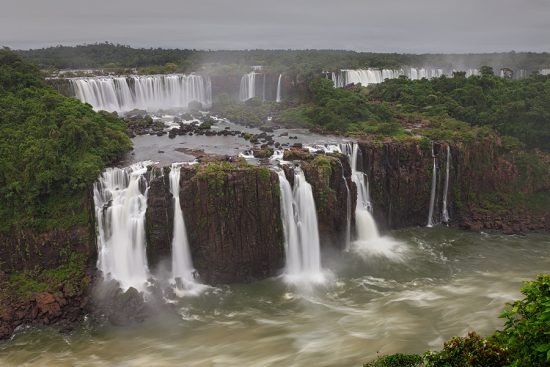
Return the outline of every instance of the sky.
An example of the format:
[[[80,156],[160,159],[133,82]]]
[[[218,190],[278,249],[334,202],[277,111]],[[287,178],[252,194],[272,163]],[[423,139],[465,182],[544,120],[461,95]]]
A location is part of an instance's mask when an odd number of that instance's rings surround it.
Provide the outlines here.
[[[379,52],[431,53],[468,53],[514,51],[550,52],[550,0],[296,0],[28,0],[0,0],[0,45],[16,49],[37,48],[61,44],[71,45],[109,41],[138,47],[190,48],[199,49],[307,49],[342,49]]]

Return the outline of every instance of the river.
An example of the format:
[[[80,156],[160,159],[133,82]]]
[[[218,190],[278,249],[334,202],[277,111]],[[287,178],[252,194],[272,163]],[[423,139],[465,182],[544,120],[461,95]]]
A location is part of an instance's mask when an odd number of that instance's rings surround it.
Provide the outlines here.
[[[86,323],[68,335],[45,329],[28,329],[19,331],[11,340],[0,344],[0,366],[162,366],[171,365],[194,366],[359,366],[380,354],[395,353],[420,353],[441,348],[444,341],[455,335],[463,335],[472,330],[486,336],[504,324],[498,316],[508,302],[520,297],[522,282],[550,269],[550,237],[546,235],[511,236],[467,232],[439,226],[432,228],[418,228],[394,231],[389,234],[400,243],[391,252],[333,253],[324,251],[323,266],[327,274],[326,284],[307,287],[286,284],[282,277],[254,283],[210,288],[198,296],[180,298],[173,314],[162,313],[142,324],[129,327],[91,326]]]

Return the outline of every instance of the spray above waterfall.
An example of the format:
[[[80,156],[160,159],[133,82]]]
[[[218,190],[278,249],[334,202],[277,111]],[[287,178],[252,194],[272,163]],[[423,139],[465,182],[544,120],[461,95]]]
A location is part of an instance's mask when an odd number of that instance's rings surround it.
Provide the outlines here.
[[[187,109],[190,102],[195,101],[199,102],[206,107],[210,107],[212,103],[211,81],[209,77],[198,75],[174,75],[161,75],[116,77],[112,76],[76,78],[69,79],[76,97],[83,102],[88,103],[96,110],[103,110],[119,112],[126,112],[136,109],[142,109],[151,112],[155,112],[161,109]]]

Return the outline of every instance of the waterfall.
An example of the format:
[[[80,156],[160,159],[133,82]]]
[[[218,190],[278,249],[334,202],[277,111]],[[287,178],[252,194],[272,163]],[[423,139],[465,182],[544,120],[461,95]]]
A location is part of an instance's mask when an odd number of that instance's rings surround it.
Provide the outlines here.
[[[71,78],[69,80],[77,98],[83,102],[88,103],[96,110],[116,111],[121,113],[130,111],[134,109],[140,109],[155,112],[161,109],[169,109],[173,108],[184,109],[188,108],[189,102],[198,101],[206,107],[210,107],[212,102],[211,91],[211,82],[209,77],[197,75],[175,75],[159,75],[118,77],[114,76]]]
[[[181,207],[179,194],[180,182],[181,164],[176,163],[172,164],[169,176],[170,188],[173,197],[174,205],[173,237],[172,240],[172,277],[175,281],[178,277],[184,284],[194,283],[194,279],[193,275],[194,271],[187,235],[183,214]]]
[[[432,148],[431,153],[432,151],[433,165],[432,182],[431,191],[429,211],[428,222],[427,227],[433,227],[434,223],[433,218],[435,202],[436,193],[437,179],[437,162],[433,147],[433,141],[432,144]]]
[[[240,84],[239,95],[239,101],[245,101],[252,98],[256,97],[256,76],[259,73],[251,72],[242,76]]]
[[[357,237],[353,244],[353,251],[360,255],[364,260],[368,260],[372,257],[384,257],[396,261],[402,261],[407,251],[406,245],[397,241],[389,236],[381,236],[379,232],[375,221],[372,215],[372,206],[369,189],[369,183],[367,175],[357,169],[363,164],[358,164],[361,152],[357,143],[348,143],[340,146],[342,152],[348,156],[352,170],[352,181],[356,184],[357,190],[357,204],[355,213],[356,233]]]
[[[334,72],[331,73],[331,79],[336,87],[343,87],[350,84],[360,84],[365,87],[372,84],[378,84],[387,79],[393,79],[398,78],[401,76],[406,76],[411,80],[420,80],[424,78],[429,79],[440,77],[444,75],[451,76],[456,70],[446,70],[439,68],[420,68],[408,67],[410,68],[392,69],[378,69],[374,68],[360,69],[343,69],[336,73]],[[465,69],[466,76],[479,75],[479,69]]]
[[[349,143],[340,145],[341,150],[348,158],[352,171],[352,180],[355,184],[357,189],[356,223],[357,235],[358,241],[365,241],[379,238],[380,236],[376,224],[372,215],[372,205],[370,195],[368,177],[362,172],[357,170],[359,157],[361,152],[357,143]]]
[[[152,162],[140,162],[123,169],[117,168],[107,168],[94,185],[94,200],[97,224],[98,268],[106,278],[117,280],[123,290],[133,287],[139,290],[143,290],[149,276],[149,272],[146,259],[145,220],[145,214],[147,207],[147,199],[148,183],[144,176]]]
[[[277,85],[276,100],[277,103],[280,103],[282,99],[281,96],[281,90],[282,74],[279,74]]]
[[[350,249],[351,241],[351,197],[349,187],[346,179],[344,173],[344,168],[342,163],[339,159],[338,161],[341,167],[342,173],[342,179],[345,185],[346,189],[346,222],[345,245],[345,249],[348,250]]]
[[[451,152],[450,147],[451,146],[447,145],[447,151],[446,170],[446,174],[443,199],[442,204],[442,219],[444,223],[448,223],[450,220],[447,204],[448,193],[449,183],[449,178],[451,159]]]
[[[264,76],[262,84],[262,101],[266,102],[265,101],[265,73]]]
[[[323,275],[321,271],[320,244],[316,210],[311,186],[307,181],[301,169],[295,168],[294,189],[292,189],[282,169],[278,168],[277,172],[279,177],[282,223],[283,221],[286,255],[286,274],[291,280],[321,282],[323,281]]]
[[[368,241],[380,238],[380,236],[374,219],[372,215],[372,207],[369,190],[368,177],[362,172],[357,170],[358,163],[358,157],[360,153],[359,146],[358,144],[353,144],[351,157],[352,181],[356,184],[357,190],[356,222],[356,224],[358,241]]]

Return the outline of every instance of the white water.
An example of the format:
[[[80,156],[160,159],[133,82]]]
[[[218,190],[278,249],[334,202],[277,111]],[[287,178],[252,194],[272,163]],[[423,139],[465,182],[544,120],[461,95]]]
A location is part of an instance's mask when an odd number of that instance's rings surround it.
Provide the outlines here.
[[[343,87],[350,84],[360,84],[363,86],[382,83],[385,79],[395,79],[401,76],[405,76],[411,80],[430,79],[439,77],[443,75],[452,76],[452,73],[459,70],[448,70],[446,71],[440,68],[412,68],[390,69],[381,69],[370,68],[366,69],[344,69],[339,72],[331,72],[330,77],[336,87]],[[465,69],[464,71],[467,77],[480,74],[478,69]],[[327,78],[330,76],[327,73]]]
[[[428,218],[428,222],[427,227],[433,227],[434,223],[433,218],[435,202],[436,193],[437,179],[437,162],[436,157],[433,150],[433,142],[432,145],[432,151],[433,165],[432,180],[430,200],[429,213]]]
[[[145,214],[147,207],[147,198],[148,184],[144,176],[151,161],[137,163],[126,168],[107,168],[94,185],[94,200],[97,224],[98,268],[106,278],[117,280],[123,290],[133,287],[139,290],[143,290],[149,276],[149,272],[146,258],[145,221]]]
[[[195,283],[193,274],[194,270],[189,246],[186,228],[182,210],[181,208],[179,192],[180,182],[181,164],[175,163],[172,164],[169,176],[170,187],[170,191],[173,195],[174,207],[173,236],[172,241],[172,279],[177,283],[176,279],[179,278],[183,284],[178,284],[186,288]]]
[[[209,78],[198,75],[184,75],[174,74],[172,75],[160,75],[116,77],[112,76],[76,78],[70,79],[71,85],[78,99],[91,105],[96,110],[114,111],[123,113],[136,109],[142,109],[151,112],[155,112],[161,109],[186,109],[191,101],[197,101],[210,108],[212,102],[211,91],[211,83]]]
[[[442,219],[444,223],[449,223],[450,219],[450,217],[448,211],[447,200],[448,196],[449,180],[450,173],[451,153],[450,147],[451,146],[447,145],[447,151],[446,170],[446,174],[443,199],[442,204]]]
[[[365,174],[357,169],[358,165],[358,159],[360,152],[358,144],[354,143],[348,143],[340,146],[341,151],[348,156],[352,170],[352,180],[355,184],[357,188],[357,204],[355,212],[356,234],[356,239],[352,245],[352,250],[359,255],[365,260],[369,260],[373,257],[384,257],[396,261],[402,261],[407,250],[406,246],[402,243],[388,236],[381,236],[371,211],[373,210],[370,196],[368,178]]]
[[[244,74],[241,79],[239,93],[239,101],[245,101],[252,98],[256,97],[256,77],[260,73],[250,72],[251,73]]]
[[[281,102],[282,98],[281,93],[282,75],[283,74],[279,74],[277,85],[276,101],[277,103]]]
[[[292,189],[282,169],[277,169],[281,193],[281,212],[285,238],[286,260],[286,279],[292,282],[321,283],[325,280],[321,268],[320,245],[316,209],[311,186],[307,181],[301,169],[295,168],[294,189]]]
[[[351,84],[360,84],[364,86],[381,83],[387,79],[395,79],[402,75],[406,76],[412,80],[419,80],[425,78],[429,79],[442,76],[444,73],[442,69],[428,68],[386,69],[376,69],[370,68],[368,69],[345,69],[340,71],[340,73],[332,73],[332,79],[335,83],[335,87],[342,87]]]

